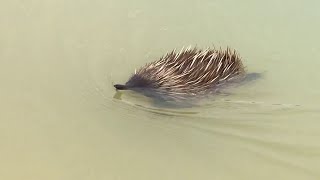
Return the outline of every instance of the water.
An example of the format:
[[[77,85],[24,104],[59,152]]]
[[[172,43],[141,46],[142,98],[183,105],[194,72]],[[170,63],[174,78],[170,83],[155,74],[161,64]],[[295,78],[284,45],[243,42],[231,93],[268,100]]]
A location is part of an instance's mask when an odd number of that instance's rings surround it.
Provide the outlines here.
[[[5,0],[0,3],[0,179],[68,179],[116,179],[145,180],[154,179],[291,179],[320,179],[320,149],[320,110],[318,101],[320,97],[319,44],[317,40],[320,25],[318,8],[320,4],[316,1],[188,1],[88,1],[37,0],[29,1]],[[238,50],[249,72],[264,72],[263,78],[230,91],[229,96],[217,96],[213,101],[209,100],[196,107],[181,109],[161,109],[153,107],[148,99],[133,93],[127,93],[118,98],[112,85],[125,82],[135,68],[158,58],[168,51],[187,45],[232,47]]]

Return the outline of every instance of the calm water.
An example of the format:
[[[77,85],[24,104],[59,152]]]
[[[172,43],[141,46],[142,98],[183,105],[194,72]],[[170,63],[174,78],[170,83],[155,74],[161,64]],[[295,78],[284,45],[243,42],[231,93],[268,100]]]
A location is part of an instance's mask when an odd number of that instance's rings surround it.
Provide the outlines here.
[[[35,0],[29,1],[1,0],[0,8],[0,179],[7,180],[65,180],[151,180],[221,179],[225,180],[272,179],[320,179],[320,70],[320,45],[318,39],[320,28],[319,1],[233,1],[229,0],[219,1],[133,1],[97,0],[63,1]],[[214,100],[203,102],[202,106],[183,109],[158,109],[153,107],[149,100],[134,93],[125,93],[119,98],[112,85],[125,82],[135,68],[158,58],[168,51],[185,45],[233,47],[239,51],[249,72],[264,72],[264,77],[257,81],[232,90],[230,96],[217,96]]]

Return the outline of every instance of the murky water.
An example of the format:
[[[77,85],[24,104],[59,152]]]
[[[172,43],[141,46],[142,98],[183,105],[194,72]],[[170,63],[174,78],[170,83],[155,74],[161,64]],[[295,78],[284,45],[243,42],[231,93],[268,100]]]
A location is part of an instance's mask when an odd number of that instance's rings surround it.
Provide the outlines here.
[[[320,92],[320,46],[318,40],[320,29],[319,2],[315,1],[168,1],[106,1],[98,0],[62,1],[36,0],[30,1],[2,0],[0,7],[0,179],[47,179],[76,179],[116,179],[140,180],[161,179],[246,179],[320,179],[320,110],[319,106]],[[161,109],[153,107],[149,100],[134,93],[126,93],[118,98],[112,84],[125,82],[135,68],[158,58],[168,51],[185,45],[233,47],[238,50],[250,72],[263,72],[264,76],[259,80],[232,90],[229,96],[218,96],[212,101],[206,101],[200,106],[183,109]]]

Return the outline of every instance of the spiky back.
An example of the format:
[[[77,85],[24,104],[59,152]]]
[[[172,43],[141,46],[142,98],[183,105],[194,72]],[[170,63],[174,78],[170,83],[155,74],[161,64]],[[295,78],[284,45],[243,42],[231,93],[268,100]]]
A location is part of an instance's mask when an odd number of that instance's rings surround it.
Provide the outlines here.
[[[158,61],[152,62],[139,69],[129,80],[126,84],[133,87],[139,87],[157,89],[155,90],[165,92],[168,94],[188,94],[193,95],[210,90],[230,80],[244,76],[245,72],[241,59],[235,51],[232,51],[228,48],[225,50],[208,49],[202,50],[187,48],[177,52],[175,50],[160,58]]]

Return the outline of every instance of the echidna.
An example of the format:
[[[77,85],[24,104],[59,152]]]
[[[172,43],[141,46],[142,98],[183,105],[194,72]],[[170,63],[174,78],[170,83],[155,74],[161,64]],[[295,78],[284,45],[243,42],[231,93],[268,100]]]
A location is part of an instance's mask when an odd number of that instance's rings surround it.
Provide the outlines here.
[[[118,90],[134,90],[148,95],[162,97],[162,96],[173,97],[188,97],[213,92],[223,85],[228,84],[228,82],[234,82],[234,80],[240,80],[244,78],[246,73],[240,57],[235,51],[228,48],[226,50],[210,48],[203,50],[189,47],[185,49],[183,48],[178,52],[174,50],[168,53],[156,61],[147,64],[135,72],[124,85],[117,84],[113,86]]]

